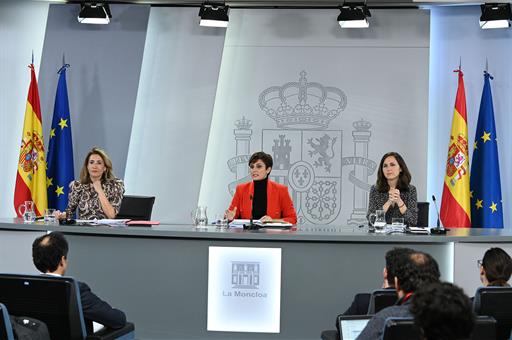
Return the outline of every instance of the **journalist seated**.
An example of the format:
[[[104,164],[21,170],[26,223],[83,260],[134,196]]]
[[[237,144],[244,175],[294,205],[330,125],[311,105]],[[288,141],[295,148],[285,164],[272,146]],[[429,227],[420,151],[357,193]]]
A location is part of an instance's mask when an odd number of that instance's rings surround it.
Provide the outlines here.
[[[478,261],[480,272],[480,280],[484,286],[510,287],[508,282],[512,274],[512,259],[503,249],[495,247],[496,248],[491,248],[486,251],[482,260]]]
[[[474,328],[475,322],[475,316],[472,309],[472,304],[468,296],[465,295],[462,289],[450,283],[435,283],[435,284],[424,286],[416,292],[410,310],[414,317],[414,321],[422,334],[424,340],[450,340],[469,339]]]
[[[428,254],[417,251],[408,254],[399,258],[394,280],[398,298],[396,305],[385,308],[377,313],[368,323],[356,340],[377,340],[381,338],[383,331],[386,319],[392,317],[411,317],[412,315],[410,311],[411,301],[413,301],[415,292],[423,286],[439,282],[440,273],[437,262]]]
[[[68,244],[63,234],[59,232],[54,232],[40,237],[33,242],[32,249],[33,262],[37,269],[42,273],[47,275],[64,276],[67,269],[67,264]],[[116,329],[124,327],[126,323],[126,316],[121,310],[113,308],[106,302],[102,300],[92,292],[89,286],[83,282],[77,281],[79,288],[82,308],[88,335],[93,334],[93,322],[99,323],[109,328]]]

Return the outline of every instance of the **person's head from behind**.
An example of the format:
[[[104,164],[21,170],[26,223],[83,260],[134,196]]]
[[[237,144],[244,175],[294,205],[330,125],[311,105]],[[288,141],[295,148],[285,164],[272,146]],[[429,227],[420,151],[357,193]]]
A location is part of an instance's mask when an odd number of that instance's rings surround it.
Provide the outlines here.
[[[394,282],[394,278],[396,275],[397,267],[400,262],[400,258],[404,257],[408,254],[415,252],[413,249],[407,248],[396,247],[386,252],[385,257],[385,267],[383,270],[384,284],[383,288],[394,287],[395,283]]]
[[[402,298],[407,294],[416,292],[421,286],[439,282],[440,274],[438,264],[432,256],[426,253],[416,251],[399,258],[395,277],[395,288],[399,297]]]
[[[471,301],[464,293],[462,289],[450,283],[434,283],[434,284],[422,286],[415,294],[411,304],[410,310],[414,317],[414,322],[420,329],[425,340],[451,340],[468,339],[470,336],[474,327],[475,319]]]
[[[104,180],[116,178],[113,173],[112,163],[105,151],[99,148],[95,147],[90,150],[85,158],[80,174],[80,182],[84,184],[90,183],[94,180]]]
[[[396,188],[400,190],[408,190],[411,179],[411,175],[406,164],[404,160],[400,154],[396,152],[387,152],[382,158],[380,162],[379,167],[377,174],[377,180],[376,187],[378,191],[383,192],[388,192],[390,188],[388,181],[392,181],[397,180]]]
[[[67,268],[67,264],[68,244],[63,234],[59,232],[53,232],[37,238],[33,243],[32,250],[33,263],[38,270],[43,273],[54,273],[64,275]]]
[[[495,247],[497,248],[491,248],[486,251],[482,260],[480,268],[480,278],[482,283],[486,286],[508,286],[508,280],[510,279],[512,272],[512,259],[503,249]]]
[[[272,169],[273,164],[273,160],[271,155],[261,151],[253,154],[251,156],[248,163],[250,170],[251,178],[255,181],[263,180],[269,175]]]

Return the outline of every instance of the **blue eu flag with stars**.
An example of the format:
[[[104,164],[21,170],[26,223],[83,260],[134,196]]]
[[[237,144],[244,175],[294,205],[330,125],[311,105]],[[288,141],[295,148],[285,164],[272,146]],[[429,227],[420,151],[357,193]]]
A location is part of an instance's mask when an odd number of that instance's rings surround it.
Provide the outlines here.
[[[471,202],[471,215],[472,227],[485,228],[503,228],[503,216],[498,153],[497,140],[492,97],[490,82],[493,78],[489,73],[484,72],[484,83],[475,138],[470,178]]]
[[[72,143],[71,123],[66,80],[66,69],[70,66],[66,64],[58,71],[59,77],[56,94],[53,118],[50,133],[47,161],[47,181],[48,207],[60,210],[62,211],[66,209],[68,201],[69,184],[74,178],[73,150]]]

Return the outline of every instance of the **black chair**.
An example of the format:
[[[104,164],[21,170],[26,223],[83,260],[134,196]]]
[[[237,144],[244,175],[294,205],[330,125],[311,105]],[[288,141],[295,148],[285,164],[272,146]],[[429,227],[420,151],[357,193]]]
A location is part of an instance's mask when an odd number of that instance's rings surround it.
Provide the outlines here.
[[[419,328],[415,325],[412,317],[404,318],[396,318],[388,318],[385,323],[384,328],[383,334],[381,340],[405,340],[403,339],[412,340],[421,340],[421,334]]]
[[[336,330],[325,330],[321,332],[321,340],[340,340],[339,332]]]
[[[144,220],[151,220],[151,216],[153,207],[155,201],[155,197],[143,196],[124,195],[119,211],[116,218],[121,219]]]
[[[395,304],[398,298],[396,291],[393,289],[379,289],[373,291],[371,295],[367,314],[369,315],[374,314],[387,307],[391,306]]]
[[[86,333],[86,329],[82,311],[80,295],[77,282],[72,277],[58,277],[43,275],[0,274],[0,300],[8,309],[11,315],[32,317],[43,322],[47,325],[52,340],[108,340],[121,338],[134,339],[134,327],[133,323],[127,323],[122,329],[114,330],[108,329],[88,337]]]
[[[475,294],[473,307],[476,314],[483,316],[492,316],[496,321],[496,339],[500,340],[503,339],[509,339],[512,327],[512,287],[479,287]]]
[[[417,224],[416,227],[427,228],[429,225],[429,202],[417,202],[418,214]]]
[[[3,340],[14,340],[14,337],[12,328],[9,316],[7,309],[4,305],[0,303],[0,339]]]
[[[496,340],[496,321],[493,317],[485,316],[477,316],[475,323],[474,329],[470,340]]]

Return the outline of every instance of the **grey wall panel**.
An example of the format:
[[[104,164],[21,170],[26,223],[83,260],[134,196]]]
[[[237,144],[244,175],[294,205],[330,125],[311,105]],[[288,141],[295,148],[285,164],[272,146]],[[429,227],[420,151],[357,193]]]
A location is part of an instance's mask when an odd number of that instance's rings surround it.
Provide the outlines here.
[[[105,149],[112,159],[115,174],[122,179],[124,174],[141,67],[150,7],[139,5],[110,5],[113,17],[109,25],[86,25],[78,23],[77,18],[80,5],[66,5],[52,4],[49,9],[40,76],[41,104],[46,138],[48,142],[48,131],[52,120],[56,86],[58,77],[57,72],[62,65],[63,55],[65,55],[65,61],[71,65],[67,75],[74,150],[75,174],[79,173],[85,155],[91,147],[98,146]]]
[[[150,16],[139,89],[130,144],[125,180],[128,193],[152,195],[157,196],[152,218],[177,223],[189,223],[191,209],[197,204],[205,157],[224,41],[225,29],[201,27],[198,24],[198,8],[166,8],[152,7]]]

